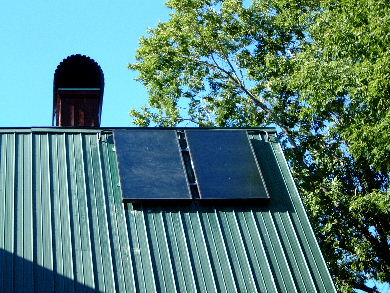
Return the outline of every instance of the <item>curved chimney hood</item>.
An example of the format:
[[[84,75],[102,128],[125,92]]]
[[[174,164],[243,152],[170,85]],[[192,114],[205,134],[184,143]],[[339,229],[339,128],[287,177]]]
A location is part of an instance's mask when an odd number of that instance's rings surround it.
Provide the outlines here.
[[[63,127],[100,127],[104,87],[104,76],[101,67],[92,59],[86,56],[77,54],[69,56],[60,63],[57,68],[54,75],[53,98],[53,125]]]

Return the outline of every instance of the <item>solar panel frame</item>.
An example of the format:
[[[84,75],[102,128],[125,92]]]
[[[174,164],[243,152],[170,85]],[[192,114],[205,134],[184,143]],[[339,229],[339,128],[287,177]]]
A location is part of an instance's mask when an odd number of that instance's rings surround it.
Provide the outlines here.
[[[118,161],[119,173],[121,187],[124,200],[164,200],[168,199],[183,200],[187,200],[191,199],[191,193],[182,156],[181,151],[175,130],[129,129],[115,129],[113,133]]]
[[[226,199],[236,200],[270,199],[269,194],[259,165],[248,135],[246,130],[200,130],[186,130],[186,136],[200,195],[200,199]]]

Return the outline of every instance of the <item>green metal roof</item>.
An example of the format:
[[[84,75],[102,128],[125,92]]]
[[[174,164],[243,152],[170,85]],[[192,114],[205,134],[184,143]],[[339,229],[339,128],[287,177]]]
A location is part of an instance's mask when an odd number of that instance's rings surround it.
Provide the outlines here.
[[[202,205],[198,202],[182,206],[166,204],[162,206],[126,203],[122,201],[114,142],[110,130],[13,129],[0,129],[0,292],[217,292],[336,292],[295,186],[280,146],[277,142],[265,142],[260,135],[251,135],[252,143],[270,193],[269,204],[213,205]]]

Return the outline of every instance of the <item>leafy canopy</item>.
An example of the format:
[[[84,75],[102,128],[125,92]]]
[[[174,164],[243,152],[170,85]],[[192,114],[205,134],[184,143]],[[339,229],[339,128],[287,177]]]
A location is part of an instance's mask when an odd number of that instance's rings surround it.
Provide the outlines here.
[[[255,0],[251,2],[235,0],[170,0],[166,5],[172,9],[170,20],[159,24],[140,40],[136,63],[129,65],[130,69],[140,72],[138,78],[149,90],[149,103],[140,110],[131,109],[135,124],[142,126],[156,125],[161,126],[189,125],[208,126],[276,126],[280,131],[280,138],[329,267],[339,290],[352,293],[353,288],[375,293],[375,289],[367,287],[367,281],[372,279],[384,282],[390,282],[390,204],[389,183],[390,161],[389,36],[390,5],[384,0],[355,1],[351,0]]]

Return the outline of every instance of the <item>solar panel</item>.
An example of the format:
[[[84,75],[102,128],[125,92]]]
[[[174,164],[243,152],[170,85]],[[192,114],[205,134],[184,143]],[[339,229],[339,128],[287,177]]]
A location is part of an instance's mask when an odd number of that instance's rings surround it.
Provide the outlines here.
[[[262,175],[257,163],[246,130],[186,130],[186,136],[192,159],[201,199],[250,199],[269,198]]]
[[[176,131],[172,130],[153,130],[131,129],[124,129],[120,130],[114,130],[114,137],[118,160],[121,185],[124,199],[190,199],[191,197],[183,163],[177,138]]]

